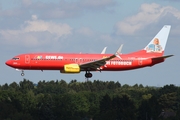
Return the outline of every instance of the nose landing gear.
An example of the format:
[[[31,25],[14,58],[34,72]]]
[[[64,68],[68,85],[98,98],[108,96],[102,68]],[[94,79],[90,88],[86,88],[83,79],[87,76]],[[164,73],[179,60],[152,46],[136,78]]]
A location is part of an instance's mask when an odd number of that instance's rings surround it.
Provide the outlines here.
[[[24,76],[25,75],[23,69],[21,75],[22,76]]]

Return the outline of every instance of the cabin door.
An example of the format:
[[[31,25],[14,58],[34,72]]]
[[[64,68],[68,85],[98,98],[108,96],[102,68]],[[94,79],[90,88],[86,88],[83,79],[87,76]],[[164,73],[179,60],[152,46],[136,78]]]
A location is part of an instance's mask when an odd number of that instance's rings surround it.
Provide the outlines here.
[[[28,64],[30,63],[30,55],[25,55],[25,63]]]
[[[140,67],[143,63],[143,62],[142,58],[138,58],[138,64]]]

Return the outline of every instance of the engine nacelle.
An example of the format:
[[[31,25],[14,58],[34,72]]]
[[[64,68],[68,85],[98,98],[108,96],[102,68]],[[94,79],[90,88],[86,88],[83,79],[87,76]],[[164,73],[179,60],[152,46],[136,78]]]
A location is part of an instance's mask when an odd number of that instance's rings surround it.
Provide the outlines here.
[[[64,65],[64,70],[60,70],[61,73],[80,73],[80,68],[78,64],[66,64],[68,65]]]

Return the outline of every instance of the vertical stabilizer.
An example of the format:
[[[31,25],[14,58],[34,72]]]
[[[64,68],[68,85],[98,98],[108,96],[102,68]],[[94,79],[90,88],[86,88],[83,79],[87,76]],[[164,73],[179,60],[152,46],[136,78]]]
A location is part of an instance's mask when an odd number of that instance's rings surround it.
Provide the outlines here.
[[[165,49],[167,41],[171,27],[170,25],[164,25],[164,26],[159,32],[151,41],[144,49],[144,51],[145,49],[147,53],[163,53]]]

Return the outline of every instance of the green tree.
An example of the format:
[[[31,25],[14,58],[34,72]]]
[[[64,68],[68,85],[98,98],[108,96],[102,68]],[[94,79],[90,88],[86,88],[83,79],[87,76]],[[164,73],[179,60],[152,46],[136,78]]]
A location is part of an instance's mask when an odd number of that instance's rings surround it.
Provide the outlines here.
[[[177,93],[175,92],[171,92],[173,93],[168,93],[161,95],[159,99],[158,98],[159,103],[162,107],[162,109],[168,109],[177,110],[178,109],[177,106],[178,103],[177,98]]]
[[[19,85],[21,92],[25,93],[29,90],[34,89],[34,86],[33,82],[32,82],[28,80],[24,79],[24,80],[19,82]]]
[[[59,102],[58,106],[62,108],[61,110],[63,113],[63,115],[59,117],[62,119],[72,119],[76,120],[76,119],[78,120],[82,118],[86,115],[89,110],[90,106],[88,99],[85,97],[83,93],[70,93],[62,95],[61,99],[62,103],[60,104]]]
[[[109,95],[107,94],[104,96],[103,96],[102,100],[100,102],[100,116],[99,114],[98,119],[108,120],[112,119],[111,113],[112,115],[112,108],[111,110],[112,106],[112,101]]]

